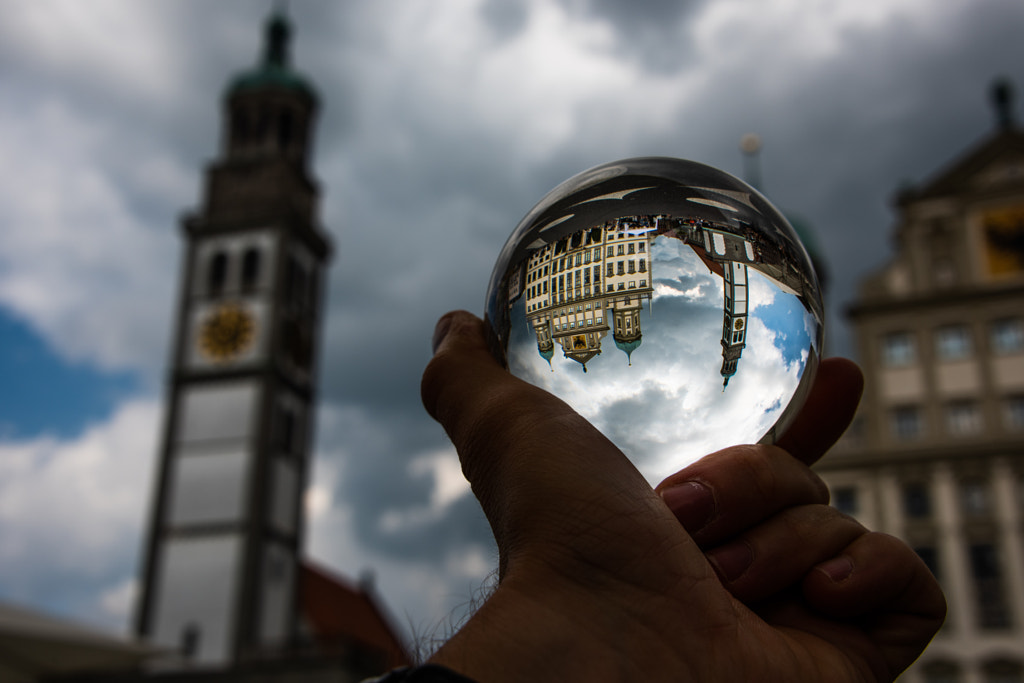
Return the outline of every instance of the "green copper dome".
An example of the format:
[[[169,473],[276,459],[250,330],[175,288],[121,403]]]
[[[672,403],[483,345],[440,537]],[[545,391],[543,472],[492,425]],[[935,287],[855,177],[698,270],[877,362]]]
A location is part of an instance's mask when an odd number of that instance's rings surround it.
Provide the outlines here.
[[[642,339],[639,337],[634,340],[628,342],[615,339],[615,343],[616,347],[626,353],[630,366],[631,364],[631,354],[641,345]]]
[[[272,88],[295,90],[316,99],[316,92],[303,76],[290,68],[289,61],[289,45],[291,34],[291,28],[286,18],[280,14],[273,14],[268,21],[265,30],[264,50],[261,62],[256,68],[245,72],[234,78],[228,86],[227,94],[231,95],[244,91]]]

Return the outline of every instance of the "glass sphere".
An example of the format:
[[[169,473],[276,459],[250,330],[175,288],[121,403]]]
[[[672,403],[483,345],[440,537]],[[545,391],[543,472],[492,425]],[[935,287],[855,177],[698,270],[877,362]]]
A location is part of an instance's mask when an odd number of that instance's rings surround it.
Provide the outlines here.
[[[636,158],[601,165],[574,176],[551,191],[519,223],[501,251],[490,280],[485,313],[495,355],[515,375],[562,398],[616,444],[652,484],[709,453],[731,445],[773,441],[786,427],[808,393],[819,358],[823,334],[823,305],[818,281],[807,253],[792,227],[760,193],[728,173],[695,162],[669,158]]]

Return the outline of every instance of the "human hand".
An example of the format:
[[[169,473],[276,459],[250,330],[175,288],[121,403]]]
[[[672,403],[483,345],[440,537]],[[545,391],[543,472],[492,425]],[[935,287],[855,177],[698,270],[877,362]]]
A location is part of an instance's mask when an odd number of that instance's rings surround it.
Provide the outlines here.
[[[654,491],[616,447],[559,399],[506,373],[488,353],[481,321],[466,313],[453,313],[439,322],[440,344],[423,377],[425,407],[444,425],[460,454],[463,469],[492,526],[500,553],[500,585],[472,619],[432,659],[481,681],[557,680],[890,681],[917,656],[942,622],[945,606],[937,584],[913,552],[894,538],[872,533],[825,505],[828,491],[807,466],[825,451],[848,424],[859,394],[859,372],[847,361],[824,361],[808,405],[780,441],[796,458],[773,446],[743,446],[723,450],[670,477]]]

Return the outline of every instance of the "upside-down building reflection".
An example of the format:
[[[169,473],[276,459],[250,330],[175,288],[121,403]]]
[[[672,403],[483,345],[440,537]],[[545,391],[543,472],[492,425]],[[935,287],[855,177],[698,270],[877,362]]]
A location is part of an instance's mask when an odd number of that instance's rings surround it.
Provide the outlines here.
[[[534,252],[527,261],[523,281],[527,319],[537,337],[538,353],[550,362],[556,344],[563,348],[563,356],[579,363],[586,372],[586,363],[601,353],[602,341],[611,329],[616,346],[625,352],[628,360],[642,341],[640,314],[644,301],[650,302],[653,290],[649,262],[650,249],[654,227],[650,217],[623,217],[605,224],[571,234]]]

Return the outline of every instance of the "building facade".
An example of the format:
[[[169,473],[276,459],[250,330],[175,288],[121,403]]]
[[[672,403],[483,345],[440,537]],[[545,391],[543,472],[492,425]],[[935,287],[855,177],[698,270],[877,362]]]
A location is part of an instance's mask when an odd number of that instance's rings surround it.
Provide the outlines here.
[[[901,678],[912,683],[1024,683],[1024,375],[1024,133],[1013,123],[1009,85],[999,84],[993,91],[998,124],[996,130],[921,186],[902,190],[896,199],[895,255],[888,265],[862,282],[858,298],[849,309],[867,385],[858,415],[846,436],[817,468],[833,492],[833,504],[874,529],[901,537],[917,551],[942,584],[950,607],[946,623],[924,656]]]

